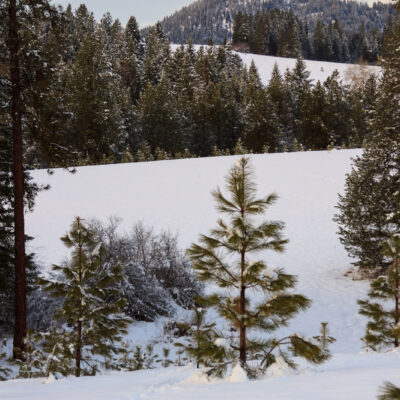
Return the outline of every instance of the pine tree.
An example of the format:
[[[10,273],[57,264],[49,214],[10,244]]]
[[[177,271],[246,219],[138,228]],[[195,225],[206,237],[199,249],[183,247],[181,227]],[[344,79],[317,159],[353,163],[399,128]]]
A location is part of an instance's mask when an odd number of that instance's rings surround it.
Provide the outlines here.
[[[294,127],[293,114],[290,91],[289,85],[284,81],[279,69],[279,65],[275,63],[270,80],[267,87],[267,90],[274,105],[279,119],[281,133],[283,142],[287,145],[293,141],[293,131]]]
[[[323,86],[319,81],[310,92],[305,92],[300,99],[300,110],[299,114],[302,118],[297,121],[298,136],[300,141],[308,148],[316,150],[326,149],[331,140],[330,139],[325,119],[326,107],[326,92]]]
[[[170,349],[166,348],[163,348],[162,350],[163,358],[160,360],[159,361],[161,365],[163,368],[167,368],[173,364],[174,363],[169,357],[170,353]]]
[[[18,362],[19,366],[19,372],[17,378],[28,379],[36,378],[44,376],[44,356],[40,348],[37,344],[34,332],[28,329],[26,338],[25,343],[24,360]]]
[[[146,38],[145,52],[143,62],[143,68],[144,84],[156,85],[161,82],[163,68],[170,55],[169,43],[164,33],[160,24],[159,23],[155,25],[155,27],[151,28]]]
[[[42,51],[44,47],[42,42],[38,39],[43,28],[55,13],[48,0],[21,1],[10,0],[0,3],[0,54],[2,67],[0,73],[1,84],[2,90],[7,90],[8,105],[1,103],[1,110],[7,114],[7,122],[10,128],[12,140],[13,182],[13,221],[15,278],[14,358],[20,359],[24,348],[24,338],[26,334],[26,270],[24,205],[25,197],[25,180],[23,155],[24,151],[24,145],[27,141],[28,126],[31,121],[27,111],[31,107],[34,114],[38,105],[30,101],[34,98],[40,98],[40,94],[44,92],[42,84],[44,80],[50,80],[53,72],[53,64],[47,64],[46,53]]]
[[[385,382],[384,386],[380,389],[380,395],[378,396],[378,400],[400,400],[400,388],[388,382]]]
[[[191,338],[189,344],[182,346],[190,359],[194,359],[197,369],[201,365],[208,366],[215,363],[222,363],[226,357],[226,351],[214,342],[219,338],[215,328],[215,323],[207,323],[205,319],[206,315],[206,310],[201,308],[195,307],[193,312],[193,316],[190,323],[191,327]]]
[[[53,280],[40,279],[44,289],[56,297],[60,297],[64,299],[62,307],[56,314],[55,319],[65,321],[70,330],[65,333],[68,344],[69,356],[64,355],[75,361],[75,376],[94,374],[97,370],[97,363],[96,356],[101,356],[109,357],[118,352],[118,342],[122,339],[120,335],[126,332],[126,327],[129,320],[120,313],[126,303],[125,299],[121,298],[115,284],[123,280],[123,268],[121,264],[113,265],[108,268],[101,268],[101,261],[102,245],[94,241],[94,234],[78,216],[74,221],[69,232],[61,239],[68,248],[72,248],[72,258],[68,264],[61,266],[53,266],[53,272],[58,273],[58,279]]]
[[[41,349],[44,359],[42,363],[43,365],[43,372],[44,376],[66,377],[75,373],[75,370],[73,360],[74,355],[72,352],[74,348],[74,338],[70,333],[63,328],[59,328],[54,323],[47,332],[37,332],[35,338],[36,346]]]
[[[400,298],[399,294],[400,282],[400,235],[395,235],[383,244],[383,255],[388,259],[391,264],[385,276],[381,276],[372,282],[370,290],[368,294],[369,299],[359,301],[360,309],[360,314],[369,318],[370,320],[367,325],[367,333],[364,340],[375,352],[391,346],[399,347],[400,331],[399,323],[400,321]],[[384,305],[388,302],[394,302],[394,307],[388,310]]]
[[[2,381],[7,380],[8,376],[12,372],[9,366],[7,361],[8,359],[7,353],[5,348],[3,348],[3,343],[0,342],[0,381]]]
[[[48,89],[54,81],[55,61],[59,59],[57,50],[52,48],[52,43],[56,41],[56,29],[52,32],[45,31],[51,23],[58,21],[58,13],[50,5],[48,1],[20,1],[15,9],[15,2],[5,1],[0,6],[0,73],[0,247],[0,329],[9,333],[14,323],[15,341],[16,339],[14,356],[20,358],[18,354],[23,346],[23,337],[26,331],[26,293],[30,291],[36,278],[35,265],[33,255],[25,253],[25,242],[30,239],[24,232],[24,210],[31,210],[39,187],[33,183],[28,170],[33,167],[28,157],[21,158],[27,154],[27,148],[33,146],[40,148],[44,141],[43,137],[37,138],[34,133],[37,118],[46,114],[45,102],[38,99],[47,98]],[[17,141],[13,140],[13,126],[19,130]],[[15,44],[19,49],[16,54]],[[11,64],[15,67],[12,73]],[[15,70],[16,63],[20,66]],[[14,31],[17,23],[17,32]],[[13,38],[8,38],[11,33]],[[8,47],[12,45],[12,51]],[[54,51],[50,52],[51,47]]]
[[[276,114],[275,104],[272,101],[268,91],[263,88],[254,63],[252,63],[249,72],[249,79],[246,90],[244,94],[244,105],[245,110],[244,115],[245,124],[244,133],[244,141],[246,148],[258,153],[262,152],[263,147],[266,146],[273,149],[279,145],[281,132],[278,118]]]
[[[170,83],[165,76],[158,85],[152,85],[148,84],[139,99],[137,106],[137,116],[140,126],[139,137],[148,143],[153,153],[157,147],[161,148],[170,153],[174,153],[183,150],[182,133],[180,127],[180,120],[179,111],[175,94],[170,91]]]
[[[139,28],[136,18],[132,16],[127,23],[124,34],[125,34],[125,57],[121,61],[120,68],[119,68],[122,81],[125,87],[129,88],[131,101],[134,106],[136,104],[141,92],[143,89],[143,55],[144,49],[141,40]]]
[[[209,236],[201,235],[201,244],[193,244],[188,251],[200,280],[215,284],[220,290],[204,299],[204,303],[215,308],[221,317],[232,327],[237,329],[240,342],[231,346],[235,352],[235,359],[239,360],[243,367],[250,370],[247,360],[260,359],[260,367],[264,369],[275,362],[274,352],[279,348],[283,355],[285,345],[289,345],[289,352],[317,364],[322,362],[329,357],[328,353],[321,350],[319,346],[297,335],[291,335],[283,339],[277,339],[270,336],[259,340],[253,339],[249,334],[254,330],[260,330],[270,334],[280,327],[285,326],[291,318],[309,306],[310,300],[303,296],[291,292],[296,283],[296,278],[279,270],[271,270],[263,260],[251,260],[250,255],[269,250],[282,253],[287,242],[282,235],[283,223],[274,221],[266,221],[256,224],[254,220],[255,216],[264,214],[268,207],[276,201],[277,195],[271,195],[261,199],[256,199],[256,189],[252,175],[249,158],[240,158],[227,177],[227,188],[232,197],[226,198],[219,189],[213,193],[219,211],[231,217],[229,223],[219,220],[218,225]],[[248,293],[255,290],[261,291],[265,296],[261,302],[253,302]],[[293,367],[294,363],[285,354],[287,360]],[[229,259],[223,256],[229,254]],[[238,256],[234,261],[233,256]]]
[[[320,335],[318,336],[313,337],[313,339],[320,343],[321,349],[325,351],[326,350],[328,349],[328,346],[336,341],[336,339],[331,336],[329,336],[330,331],[329,333],[328,323],[326,322],[322,322],[321,324]]]
[[[104,158],[119,157],[123,150],[119,147],[124,143],[125,134],[124,123],[126,117],[124,113],[128,99],[127,93],[121,87],[120,77],[112,69],[112,64],[105,51],[105,43],[100,31],[94,34],[86,36],[76,56],[76,60],[72,67],[71,71],[66,71],[67,76],[66,91],[67,103],[71,116],[64,133],[69,135],[75,151],[79,153],[82,158],[86,158],[90,162],[101,162]]]
[[[353,169],[346,179],[346,191],[339,201],[339,213],[335,218],[339,225],[339,232],[341,241],[350,255],[356,259],[355,265],[367,273],[376,276],[387,269],[388,265],[382,254],[382,244],[394,234],[400,230],[400,217],[394,218],[387,218],[397,211],[398,203],[398,189],[400,185],[400,108],[399,104],[400,92],[400,23],[394,29],[386,45],[387,51],[387,57],[381,62],[384,70],[378,90],[378,96],[376,100],[376,106],[371,119],[371,129],[373,136],[368,140],[366,149],[363,154],[355,159]]]
[[[136,346],[134,350],[131,348],[128,342],[123,342],[122,347],[120,352],[120,356],[117,362],[118,369],[125,371],[136,371],[144,369],[152,369],[155,362],[157,362],[157,356],[153,354],[153,348],[150,344],[146,348],[145,353],[140,346]]]
[[[326,51],[327,51],[326,40],[326,34],[323,25],[319,19],[316,24],[314,35],[314,44],[313,42],[314,52],[315,58],[318,60],[327,60],[327,56]]]
[[[311,84],[310,73],[306,68],[306,64],[302,58],[298,58],[295,66],[292,71],[287,71],[285,78],[286,88],[286,92],[289,96],[291,119],[292,117],[293,134],[294,138],[298,138],[299,132],[299,126],[304,117],[303,105],[306,99],[310,95],[312,88]]]
[[[346,88],[340,81],[340,74],[336,69],[327,79],[324,83],[324,87],[326,95],[324,102],[325,108],[325,122],[328,136],[335,145],[339,145],[343,142],[349,142],[351,131],[351,110],[350,105],[347,99],[348,95]]]
[[[385,271],[388,265],[382,254],[382,244],[400,229],[400,218],[389,220],[389,216],[396,212],[398,205],[397,195],[400,182],[400,173],[393,173],[400,170],[400,161],[398,147],[400,143],[385,138],[375,143],[368,143],[363,155],[355,158],[353,170],[346,178],[345,194],[339,196],[338,213],[335,217],[335,221],[338,222],[340,239],[351,257],[357,260],[353,263],[359,268],[361,272],[367,275],[375,276]]]

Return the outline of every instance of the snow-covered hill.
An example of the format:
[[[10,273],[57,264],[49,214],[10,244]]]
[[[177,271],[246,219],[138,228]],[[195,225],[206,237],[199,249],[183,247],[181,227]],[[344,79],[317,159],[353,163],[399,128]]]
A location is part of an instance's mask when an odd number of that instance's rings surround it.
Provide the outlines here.
[[[324,82],[336,69],[340,74],[340,78],[347,83],[351,83],[351,80],[355,78],[357,79],[363,76],[368,76],[372,74],[379,75],[381,69],[379,67],[353,64],[339,63],[311,60],[305,60],[307,70],[311,73],[310,77],[315,84],[318,81]],[[268,56],[246,53],[235,53],[240,56],[244,64],[249,68],[253,60],[260,75],[263,84],[267,84],[270,80],[275,63],[277,64],[282,75],[286,72],[287,69],[292,70],[296,64],[296,59],[292,58],[288,58]],[[170,45],[173,51],[180,45],[174,44]],[[198,50],[201,45],[195,45],[194,48]]]
[[[361,154],[359,150],[330,151],[256,155],[250,156],[256,173],[260,196],[275,191],[281,198],[270,210],[268,218],[283,220],[286,224],[285,234],[291,240],[284,255],[264,254],[270,266],[279,266],[298,276],[298,291],[313,299],[312,307],[293,321],[289,329],[308,336],[317,333],[321,321],[329,322],[331,333],[338,340],[332,347],[334,359],[319,367],[302,366],[299,373],[295,374],[276,368],[266,380],[246,383],[238,373],[229,381],[208,383],[189,367],[134,373],[121,373],[78,380],[69,379],[43,386],[40,380],[0,383],[0,398],[5,400],[90,399],[103,400],[148,399],[244,399],[314,399],[371,400],[375,398],[377,388],[384,379],[395,380],[398,376],[399,354],[359,354],[362,349],[361,337],[365,328],[365,320],[358,315],[356,300],[366,295],[367,282],[354,281],[344,275],[351,263],[336,235],[337,228],[332,220],[339,191],[343,192],[345,174],[350,171],[352,157]],[[52,189],[39,195],[34,213],[27,216],[28,233],[36,238],[31,245],[45,264],[59,262],[67,253],[58,239],[68,228],[74,216],[105,218],[113,214],[123,218],[123,230],[140,220],[159,229],[167,229],[179,233],[181,246],[185,247],[214,226],[217,216],[210,190],[224,184],[224,176],[236,160],[235,156],[79,168],[75,175],[59,169],[51,176],[45,171],[36,171],[32,174],[37,182],[50,184]],[[161,336],[162,332],[154,332],[159,325],[148,325],[141,323],[131,327],[131,341],[142,343],[148,332]]]
[[[218,186],[224,184],[224,176],[235,161],[235,157],[210,158],[101,166],[79,168],[75,175],[59,169],[50,177],[46,171],[35,171],[33,175],[38,182],[51,184],[51,190],[39,194],[34,212],[27,217],[28,233],[36,238],[31,245],[45,264],[58,263],[67,254],[65,248],[59,239],[68,228],[74,216],[105,219],[115,214],[123,219],[122,229],[127,229],[137,221],[142,221],[158,230],[168,229],[179,234],[181,247],[185,248],[215,225],[217,214],[210,191]],[[299,277],[299,291],[310,297],[314,303],[310,310],[294,321],[291,328],[305,335],[312,335],[318,332],[320,321],[328,321],[333,335],[339,339],[333,347],[337,352],[355,352],[361,349],[360,337],[364,329],[364,321],[357,313],[357,299],[364,294],[367,285],[363,282],[355,282],[343,276],[350,266],[350,262],[336,235],[337,228],[332,219],[337,201],[337,194],[343,191],[345,174],[350,170],[351,160],[359,151],[355,150],[329,151],[255,155],[251,156],[258,181],[260,195],[275,192],[281,197],[278,203],[271,208],[269,218],[281,220],[287,224],[285,232],[290,242],[284,255],[265,254],[271,265],[282,267]]]
[[[322,82],[326,80],[336,69],[339,73],[342,80],[347,83],[351,83],[351,80],[355,77],[359,77],[364,74],[379,74],[381,68],[374,66],[362,66],[355,64],[350,64],[329,62],[309,60],[305,60],[305,62],[307,69],[311,73],[310,78],[316,83],[318,80]],[[249,66],[253,60],[256,65],[263,83],[267,84],[270,80],[273,68],[276,62],[278,64],[280,72],[283,75],[287,69],[292,70],[295,66],[297,59],[258,55],[247,53],[238,53],[246,65]]]

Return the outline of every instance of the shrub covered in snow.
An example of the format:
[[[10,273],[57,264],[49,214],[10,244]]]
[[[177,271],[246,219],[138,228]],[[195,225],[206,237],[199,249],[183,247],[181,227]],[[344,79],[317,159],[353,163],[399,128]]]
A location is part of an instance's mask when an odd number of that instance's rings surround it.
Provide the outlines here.
[[[126,314],[137,320],[152,321],[158,316],[167,316],[172,315],[176,305],[186,308],[192,307],[196,295],[200,293],[201,287],[194,276],[190,263],[178,246],[177,237],[168,232],[155,233],[153,229],[145,226],[141,223],[135,224],[129,232],[123,234],[118,231],[120,219],[113,217],[105,224],[95,220],[91,222],[90,227],[95,233],[97,240],[102,242],[105,250],[102,262],[111,264],[121,262],[125,267],[125,279],[120,288],[124,294],[127,301],[127,305],[124,310]]]

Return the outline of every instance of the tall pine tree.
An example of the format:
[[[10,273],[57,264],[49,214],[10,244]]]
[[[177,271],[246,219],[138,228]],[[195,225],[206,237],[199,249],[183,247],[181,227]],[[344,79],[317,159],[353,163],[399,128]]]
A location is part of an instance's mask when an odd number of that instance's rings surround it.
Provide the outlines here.
[[[220,219],[216,228],[211,231],[210,235],[201,235],[200,244],[193,244],[188,251],[200,280],[216,285],[219,290],[203,299],[203,303],[215,308],[221,317],[238,332],[238,342],[231,345],[234,350],[234,359],[250,372],[248,361],[259,360],[261,369],[268,367],[276,361],[274,352],[279,349],[290,365],[294,365],[288,353],[302,357],[313,363],[319,364],[328,358],[328,353],[315,344],[295,334],[279,340],[270,335],[279,328],[288,324],[289,320],[310,305],[309,299],[292,291],[296,284],[296,278],[280,270],[272,270],[265,261],[251,259],[252,255],[265,251],[283,252],[287,241],[282,235],[283,223],[275,221],[264,221],[257,223],[253,218],[258,215],[262,216],[265,212],[276,200],[277,196],[273,194],[261,199],[256,199],[256,188],[248,158],[241,158],[230,171],[226,179],[230,197],[226,197],[219,189],[213,192],[219,211],[229,217],[229,223]],[[256,301],[250,296],[253,291],[261,292],[264,296],[261,300]],[[250,334],[255,330],[264,331],[265,337],[257,339]],[[289,346],[288,352],[284,351],[285,344]]]

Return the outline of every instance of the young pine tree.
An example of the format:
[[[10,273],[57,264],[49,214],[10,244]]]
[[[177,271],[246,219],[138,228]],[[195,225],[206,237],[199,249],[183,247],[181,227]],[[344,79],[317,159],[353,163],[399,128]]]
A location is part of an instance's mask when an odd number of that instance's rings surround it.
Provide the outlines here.
[[[40,347],[37,342],[34,332],[28,329],[26,338],[25,343],[24,360],[22,361],[17,360],[17,364],[19,364],[19,369],[18,378],[27,379],[42,377],[44,374],[45,357]]]
[[[101,262],[102,245],[94,241],[94,233],[86,227],[81,218],[77,217],[74,221],[69,232],[61,239],[66,246],[72,249],[71,261],[62,266],[53,266],[53,271],[58,274],[58,279],[48,280],[42,279],[41,283],[46,291],[50,292],[56,297],[65,299],[61,308],[54,317],[61,322],[65,322],[68,328],[65,334],[68,349],[63,352],[63,356],[69,358],[75,362],[75,376],[79,377],[83,374],[94,374],[97,370],[96,356],[110,357],[119,351],[117,344],[121,338],[121,334],[125,333],[129,320],[120,313],[126,303],[125,299],[121,298],[116,285],[123,280],[123,266],[119,264],[103,268]]]
[[[186,353],[190,359],[194,359],[197,368],[200,368],[200,365],[208,366],[215,362],[223,362],[225,355],[224,349],[218,346],[215,342],[218,338],[218,335],[215,329],[215,323],[206,323],[205,318],[206,310],[204,309],[195,307],[193,317],[191,323],[192,336],[189,344],[184,347]]]
[[[290,291],[296,286],[296,278],[280,270],[271,270],[264,260],[253,260],[250,256],[266,251],[283,252],[287,241],[282,237],[283,223],[265,220],[260,223],[254,221],[255,216],[262,216],[270,205],[276,201],[277,196],[273,194],[261,199],[256,199],[256,188],[248,157],[239,159],[226,178],[230,197],[226,197],[219,189],[213,192],[219,211],[229,217],[229,223],[219,219],[217,228],[213,229],[209,236],[201,235],[200,244],[193,244],[188,251],[200,280],[216,285],[220,289],[204,299],[205,303],[214,308],[225,321],[238,332],[239,342],[231,345],[234,350],[234,360],[238,360],[244,368],[248,368],[247,360],[260,359],[260,368],[264,369],[275,362],[275,351],[279,350],[289,363],[294,366],[284,349],[287,344],[292,355],[303,357],[316,364],[322,363],[330,354],[311,342],[296,335],[291,335],[283,339],[277,339],[269,335],[280,327],[287,325],[290,319],[310,305],[310,299]],[[267,336],[261,339],[252,338],[251,332],[263,330]],[[255,291],[263,293],[263,299],[257,302],[249,295]]]
[[[328,327],[328,322],[322,322],[321,325],[320,331],[320,335],[318,336],[314,336],[313,339],[317,341],[322,349],[323,350],[327,350],[329,345],[333,343],[337,340],[335,338],[329,335],[330,331]]]
[[[400,302],[399,290],[400,286],[400,235],[393,235],[392,238],[385,242],[383,246],[383,254],[391,263],[386,275],[379,277],[371,283],[369,294],[369,299],[359,301],[360,309],[360,314],[369,318],[370,320],[367,325],[367,332],[363,340],[369,347],[375,351],[393,346],[399,348],[400,330]],[[392,306],[389,309],[384,305],[390,302]]]
[[[7,379],[11,371],[11,370],[8,365],[7,358],[7,353],[5,348],[3,348],[3,344],[1,342],[0,345],[0,381],[3,381]]]

